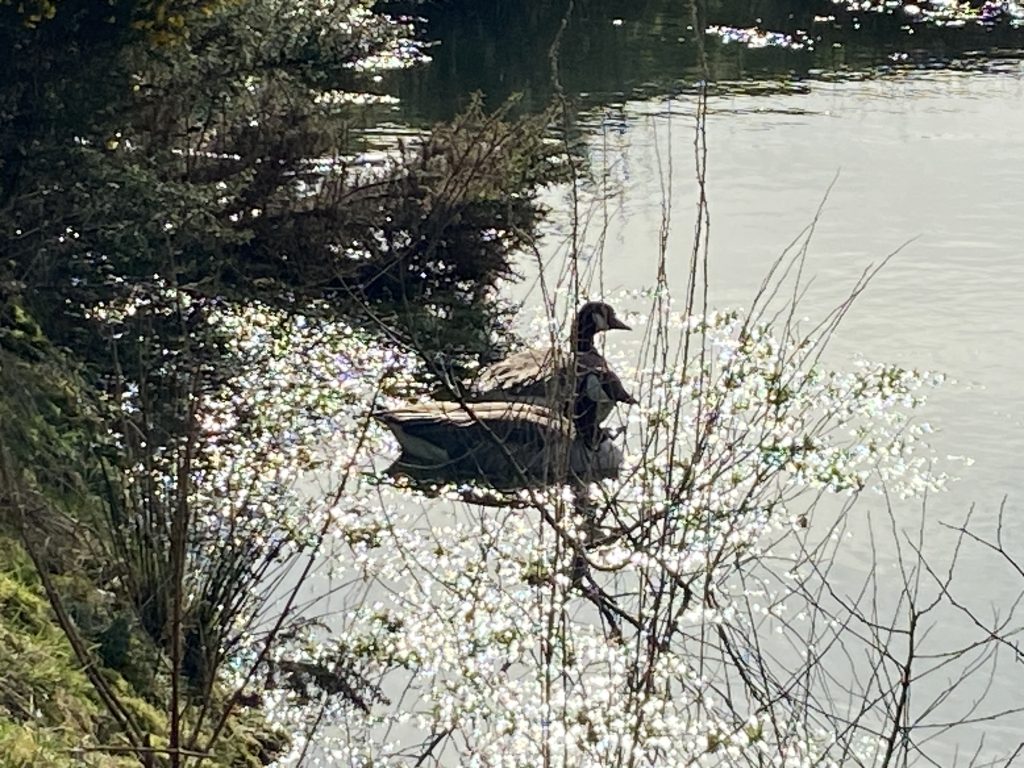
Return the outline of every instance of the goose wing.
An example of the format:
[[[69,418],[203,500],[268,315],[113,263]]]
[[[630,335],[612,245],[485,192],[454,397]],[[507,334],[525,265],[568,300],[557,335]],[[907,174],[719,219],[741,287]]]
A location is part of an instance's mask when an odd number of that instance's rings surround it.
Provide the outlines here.
[[[575,362],[575,375],[571,375],[572,357],[561,355],[552,349],[542,350],[531,349],[513,355],[486,368],[473,385],[470,396],[473,401],[514,401],[546,405],[570,400],[578,385],[597,381],[602,391],[596,397],[591,385],[578,393],[597,402],[636,404],[635,400],[601,354],[594,350],[578,353]]]
[[[569,360],[553,349],[528,349],[512,355],[485,368],[472,386],[470,394],[474,401],[517,401],[541,404],[548,402],[569,380]]]

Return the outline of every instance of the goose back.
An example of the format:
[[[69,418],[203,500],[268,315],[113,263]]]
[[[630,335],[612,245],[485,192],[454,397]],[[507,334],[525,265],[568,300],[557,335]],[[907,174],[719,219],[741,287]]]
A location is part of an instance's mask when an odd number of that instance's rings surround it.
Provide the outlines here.
[[[540,405],[555,404],[570,398],[573,384],[572,361],[567,356],[554,349],[529,349],[514,354],[486,368],[473,384],[470,394],[473,401],[503,401],[533,403]]]
[[[595,391],[584,386],[590,376],[594,376],[605,393],[596,397],[599,402],[636,404],[635,400],[601,354],[594,350],[576,353],[575,362],[571,356],[559,354],[556,350],[527,350],[511,356],[490,367],[478,378],[470,392],[470,399],[475,402],[498,401],[531,403],[556,408],[565,408],[575,396],[594,397]]]
[[[485,368],[472,386],[468,396],[475,401],[497,400],[527,402],[558,407],[569,403],[577,393],[577,385],[584,372],[591,371],[614,376],[604,358],[594,347],[594,337],[598,333],[614,329],[629,330],[629,326],[618,319],[612,307],[604,302],[587,302],[578,311],[572,333],[571,354],[565,354],[556,348],[523,350]],[[616,375],[619,391],[625,391]]]

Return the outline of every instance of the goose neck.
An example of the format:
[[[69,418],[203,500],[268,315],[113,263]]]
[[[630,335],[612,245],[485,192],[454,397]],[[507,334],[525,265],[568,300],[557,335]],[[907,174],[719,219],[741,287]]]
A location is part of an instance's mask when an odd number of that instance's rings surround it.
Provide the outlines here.
[[[582,329],[576,331],[574,342],[574,350],[578,353],[590,352],[594,350],[594,333]]]

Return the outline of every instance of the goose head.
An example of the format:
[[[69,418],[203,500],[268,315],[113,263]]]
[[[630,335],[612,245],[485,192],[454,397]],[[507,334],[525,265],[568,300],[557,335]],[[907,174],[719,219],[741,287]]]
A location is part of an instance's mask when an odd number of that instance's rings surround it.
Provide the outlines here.
[[[631,330],[631,328],[617,317],[615,311],[609,304],[602,302],[587,302],[578,311],[576,320],[575,333],[578,344],[585,348],[589,348],[596,333],[614,329]]]

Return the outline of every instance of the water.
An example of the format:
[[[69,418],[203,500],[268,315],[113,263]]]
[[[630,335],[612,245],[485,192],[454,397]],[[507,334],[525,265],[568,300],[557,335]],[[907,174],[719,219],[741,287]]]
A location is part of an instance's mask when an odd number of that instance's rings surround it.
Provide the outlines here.
[[[698,13],[687,0],[642,0],[628,4],[617,0],[507,0],[498,4],[448,0],[423,6],[413,0],[386,3],[393,11],[428,16],[419,25],[421,37],[438,43],[427,51],[434,61],[428,66],[386,75],[380,88],[402,100],[393,112],[403,121],[421,125],[452,116],[475,90],[483,93],[493,105],[519,93],[527,110],[546,107],[553,92],[551,47],[559,36],[558,80],[567,95],[588,107],[618,99],[674,93],[688,89],[702,76],[701,49],[712,79],[762,90],[766,84],[799,83],[809,78],[859,78],[883,72],[928,68],[976,70],[991,67],[987,51],[1020,49],[1024,45],[1023,8],[1018,2],[1004,2],[1005,13],[980,15],[947,2],[917,3],[927,13],[911,15],[898,3],[827,0],[704,0]],[[751,47],[730,42],[757,33],[768,42]],[[695,21],[717,29],[716,34],[700,37],[695,31]],[[945,13],[953,18],[935,19]]]
[[[959,487],[982,487],[991,499],[1022,491],[1021,444],[1024,426],[1018,385],[1024,362],[1017,296],[1024,282],[1024,221],[1015,210],[1024,171],[1015,159],[1024,147],[1024,62],[1004,49],[1024,45],[1017,4],[1005,4],[1003,24],[983,26],[975,14],[936,25],[921,19],[949,13],[946,4],[917,4],[926,14],[874,2],[884,12],[848,11],[844,2],[760,3],[735,1],[707,3],[707,23],[807,36],[814,44],[799,50],[778,46],[755,50],[706,38],[708,62],[719,93],[709,101],[710,293],[712,306],[746,305],[771,260],[807,225],[834,180],[811,250],[809,270],[816,280],[803,308],[812,317],[835,305],[864,268],[906,244],[857,303],[834,347],[838,359],[856,354],[945,371],[958,382],[937,397],[931,413],[948,451],[977,459]],[[562,40],[560,81],[584,107],[579,126],[588,136],[605,203],[582,203],[590,224],[588,255],[602,238],[601,271],[606,289],[645,287],[653,282],[664,187],[674,200],[668,249],[681,286],[691,245],[694,214],[693,95],[697,53],[692,14],[685,4],[656,0],[630,5],[593,0],[575,4]],[[453,113],[471,91],[481,88],[492,102],[521,91],[527,107],[543,105],[550,93],[549,49],[565,9],[558,4],[508,4],[434,9],[424,34],[439,39],[434,64],[396,76],[402,120],[415,124]],[[553,232],[543,244],[548,259],[565,252],[556,234],[568,229],[569,198],[562,190],[550,194]],[[515,298],[528,298],[529,282],[508,289]]]
[[[944,372],[957,380],[936,398],[930,413],[949,452],[976,458],[960,485],[981,488],[989,498],[1023,496],[1024,421],[1019,381],[1024,372],[1024,338],[1018,303],[1024,280],[1024,222],[1013,203],[1024,180],[1024,170],[1010,160],[1024,147],[1024,65],[1016,61],[999,74],[913,73],[863,82],[813,83],[801,94],[712,98],[709,105],[710,303],[713,307],[746,306],[773,260],[810,222],[827,194],[810,250],[807,272],[814,281],[803,303],[804,314],[819,318],[841,300],[864,269],[902,247],[858,301],[833,345],[833,360],[862,355]],[[583,124],[592,132],[614,196],[592,222],[587,254],[603,234],[602,270],[605,290],[638,289],[654,284],[662,209],[662,181],[671,162],[672,225],[668,242],[670,280],[681,297],[690,253],[697,190],[693,170],[693,98],[634,102],[589,113]],[[565,246],[557,239],[571,202],[561,190],[551,196],[555,231],[546,244],[552,256]],[[532,297],[530,281],[511,289],[522,300]]]
[[[831,346],[829,362],[843,367],[858,355],[946,373],[952,380],[933,396],[923,415],[938,429],[932,440],[940,456],[968,456],[974,463],[950,465],[959,480],[929,503],[924,552],[933,563],[945,563],[956,541],[946,524],[958,524],[973,503],[978,531],[993,532],[1001,499],[1008,498],[1003,532],[1009,545],[1024,552],[1024,393],[1018,385],[1024,373],[1024,340],[1019,303],[1024,281],[1024,222],[1015,205],[1024,181],[1024,168],[1010,160],[1024,150],[1024,66],[1015,60],[1001,65],[997,74],[917,72],[857,82],[811,83],[802,93],[711,98],[708,121],[708,191],[711,214],[709,303],[712,307],[747,306],[771,263],[811,220],[828,194],[809,251],[807,275],[814,279],[802,304],[802,314],[819,320],[844,297],[865,268],[901,248],[855,304]],[[589,112],[584,122],[613,197],[605,205],[584,191],[582,207],[591,220],[582,250],[602,262],[592,273],[590,295],[651,286],[655,280],[664,189],[673,199],[668,247],[670,283],[682,297],[691,247],[697,197],[693,152],[694,98],[636,100]],[[868,497],[850,517],[850,536],[837,558],[838,584],[854,592],[872,566],[887,579],[897,578],[893,542],[880,500]],[[1021,581],[994,562],[990,551],[970,547],[961,554],[960,594],[982,617],[1005,612],[1021,595]],[[1017,705],[1019,666],[1008,654],[986,702],[993,711]],[[553,265],[567,249],[569,195],[562,189],[549,199],[556,217],[546,246]],[[1021,732],[1006,721],[1001,726],[975,726],[970,735],[985,733],[990,748],[1013,751]],[[896,505],[897,530],[913,534],[919,524],[919,504]],[[962,615],[945,619],[944,639],[968,639],[972,631]],[[529,281],[511,290],[529,305],[537,297]],[[626,349],[635,339],[615,337],[608,345]],[[869,523],[886,532],[880,541],[869,534]],[[638,299],[631,308],[643,312],[648,301]],[[951,761],[956,739],[951,736],[946,753]]]
[[[827,10],[840,16],[827,35],[811,50],[748,51],[740,46],[713,47],[713,74],[733,80],[710,96],[707,125],[710,226],[709,303],[713,308],[747,306],[771,263],[824,206],[809,251],[806,275],[814,279],[802,304],[802,314],[818,320],[844,298],[864,269],[899,250],[856,303],[831,345],[828,362],[843,367],[856,356],[945,372],[952,381],[933,396],[924,416],[938,429],[933,441],[940,456],[969,456],[973,464],[950,463],[959,480],[928,504],[925,556],[941,562],[955,542],[945,523],[957,523],[973,502],[980,532],[992,532],[1002,497],[1008,498],[1004,531],[1008,547],[1024,552],[1024,352],[1019,298],[1024,287],[1024,218],[1019,214],[1024,171],[1024,62],[1011,54],[969,52],[988,31],[912,28],[930,44],[911,48],[904,17],[876,17],[857,24],[870,27],[869,38],[855,37],[850,16],[832,3],[815,3],[804,15]],[[587,225],[579,239],[591,297],[647,288],[654,283],[664,205],[671,199],[668,252],[670,287],[682,297],[698,199],[694,172],[695,68],[689,15],[664,2],[641,3],[618,25],[621,4],[589,3],[567,32],[563,83],[582,105],[578,126],[587,139],[597,182],[581,187],[579,205]],[[400,76],[398,117],[413,127],[452,113],[470,90],[482,87],[493,102],[516,90],[526,91],[525,109],[542,105],[551,91],[547,50],[558,15],[545,3],[534,12],[480,11],[463,18],[441,17],[434,65]],[[850,518],[850,538],[840,551],[836,571],[840,585],[856,590],[875,552],[877,569],[895,579],[894,542],[879,500],[866,499]],[[1019,599],[1023,583],[979,547],[961,553],[960,597],[986,618]],[[545,193],[552,215],[541,248],[554,281],[570,245],[572,199],[565,188]],[[987,696],[988,712],[1019,703],[1020,666],[1007,654]],[[993,753],[1012,751],[1021,740],[1020,728],[1006,721],[974,726],[962,744],[983,734]],[[534,307],[540,304],[534,261],[523,258],[524,282],[507,286],[508,295]],[[711,4],[721,23],[749,26],[753,3]],[[941,626],[944,639],[967,639],[974,630],[963,615],[950,614]],[[920,505],[896,505],[896,530],[915,531],[919,523]],[[615,349],[636,359],[640,333],[608,339]],[[648,299],[617,299],[617,306],[643,314]],[[775,28],[791,33],[807,19],[787,20],[782,12]],[[949,737],[946,754],[953,765],[957,738]]]

